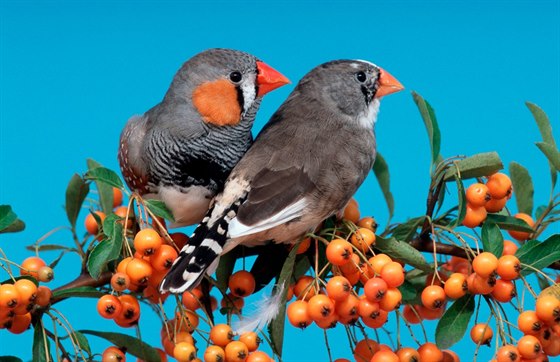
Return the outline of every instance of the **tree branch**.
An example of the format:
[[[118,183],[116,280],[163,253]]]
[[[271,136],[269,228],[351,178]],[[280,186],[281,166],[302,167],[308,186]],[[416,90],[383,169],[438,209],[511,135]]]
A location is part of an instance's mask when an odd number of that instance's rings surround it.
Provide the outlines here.
[[[87,286],[97,288],[105,285],[109,283],[113,273],[108,271],[101,274],[99,278],[95,279],[86,273],[80,274],[77,278],[72,281],[53,290],[53,294],[58,291],[63,291],[68,289]],[[52,305],[67,298],[53,298]]]

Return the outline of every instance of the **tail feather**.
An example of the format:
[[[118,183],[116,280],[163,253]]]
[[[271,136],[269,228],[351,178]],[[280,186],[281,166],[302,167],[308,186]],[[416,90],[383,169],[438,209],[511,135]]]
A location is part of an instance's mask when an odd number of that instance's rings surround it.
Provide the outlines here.
[[[213,273],[218,263],[219,257],[222,253],[224,245],[228,238],[228,229],[231,218],[231,210],[234,216],[239,204],[236,203],[222,213],[222,217],[214,218],[216,222],[210,223],[211,218],[214,208],[210,209],[200,225],[196,228],[187,245],[185,245],[169,271],[160,284],[160,290],[162,293],[167,291],[178,294],[196,287],[200,282],[206,272]]]
[[[235,331],[239,334],[256,330],[261,330],[274,319],[277,315],[280,307],[283,302],[283,297],[285,285],[283,284],[275,288],[271,296],[267,297],[263,296],[263,299],[257,303],[257,307],[250,317],[242,318],[234,327]]]

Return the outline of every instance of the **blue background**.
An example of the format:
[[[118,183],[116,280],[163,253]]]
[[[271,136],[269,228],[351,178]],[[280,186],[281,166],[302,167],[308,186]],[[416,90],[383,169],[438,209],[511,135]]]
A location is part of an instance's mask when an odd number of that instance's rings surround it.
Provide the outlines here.
[[[425,130],[409,91],[416,90],[435,107],[442,134],[442,153],[444,157],[497,150],[506,165],[513,159],[528,168],[535,181],[535,205],[546,203],[550,188],[547,162],[534,145],[541,137],[524,102],[528,100],[539,104],[553,121],[557,141],[560,100],[560,6],[558,1],[424,1],[389,1],[181,2],[45,2],[0,0],[0,204],[10,204],[28,226],[24,233],[0,235],[0,247],[17,262],[32,254],[23,248],[53,228],[67,223],[63,205],[66,185],[73,173],[86,171],[85,160],[90,157],[115,170],[118,135],[129,116],[145,112],[162,98],[175,72],[186,59],[209,47],[230,47],[251,52],[290,78],[295,83],[265,96],[254,131],[258,131],[279,104],[286,98],[296,82],[313,66],[332,59],[349,58],[368,59],[385,68],[405,85],[406,91],[384,98],[377,125],[378,148],[390,165],[392,187],[396,205],[395,222],[423,214],[429,178],[429,148]],[[287,326],[284,361],[328,360],[321,331],[314,326],[303,332]],[[94,301],[83,299],[58,305],[77,328],[120,330],[110,321],[103,320],[96,314]],[[357,194],[363,215],[375,215],[383,226],[387,219],[387,210],[374,177],[370,177]],[[32,331],[16,337],[0,329],[0,355],[11,354],[30,359]],[[69,255],[57,268],[53,287],[74,278],[77,258]],[[343,328],[328,332],[334,357],[350,357]],[[159,327],[154,316],[145,316],[142,325],[143,337],[150,342],[159,345]],[[453,348],[470,356],[474,348],[470,340]],[[60,231],[49,242],[71,243],[70,235]],[[489,360],[495,348],[482,348],[479,360]],[[42,255],[48,261],[55,259],[56,253]],[[426,323],[433,336],[435,323]],[[106,344],[94,342],[99,352]]]

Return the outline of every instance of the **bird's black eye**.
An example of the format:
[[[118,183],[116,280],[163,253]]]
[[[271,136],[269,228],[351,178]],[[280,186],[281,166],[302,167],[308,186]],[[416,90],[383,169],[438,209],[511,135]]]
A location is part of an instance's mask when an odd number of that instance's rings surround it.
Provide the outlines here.
[[[233,71],[235,72],[231,72],[229,76],[231,81],[234,83],[239,83],[242,79],[242,74],[238,71]]]
[[[359,71],[361,72],[356,73],[356,79],[360,82],[362,83],[366,81],[366,75],[363,71]]]

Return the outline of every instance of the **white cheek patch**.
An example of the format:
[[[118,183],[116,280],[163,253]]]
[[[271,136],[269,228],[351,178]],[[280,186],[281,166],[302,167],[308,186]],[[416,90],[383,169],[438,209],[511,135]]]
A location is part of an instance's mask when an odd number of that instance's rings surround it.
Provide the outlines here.
[[[256,89],[255,85],[256,81],[253,77],[253,79],[246,79],[242,82],[241,87],[244,102],[243,111],[244,114],[250,109],[252,105],[256,98]]]
[[[362,127],[367,129],[371,129],[377,120],[377,116],[379,111],[380,102],[378,98],[374,98],[364,113],[358,117],[358,124]]]

